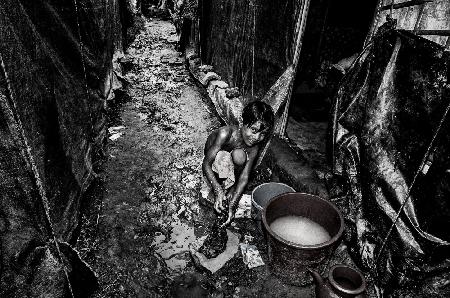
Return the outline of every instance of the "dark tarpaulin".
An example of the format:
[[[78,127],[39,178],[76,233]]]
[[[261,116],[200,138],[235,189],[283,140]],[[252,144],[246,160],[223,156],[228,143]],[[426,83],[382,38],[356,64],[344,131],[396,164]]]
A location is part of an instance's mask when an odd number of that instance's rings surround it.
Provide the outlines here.
[[[210,1],[204,0],[199,2],[200,18],[201,52],[203,61],[214,66],[216,72],[223,76],[223,79],[234,86],[238,87],[248,96],[253,95],[262,97],[284,72],[287,67],[292,63],[293,56],[292,45],[298,10],[301,1],[285,0],[280,1],[268,0],[261,1],[217,0]]]
[[[1,60],[0,93],[0,258],[0,297],[53,297],[70,296],[71,290],[75,296],[86,296],[96,285],[95,276],[70,245],[80,221],[80,210],[82,195],[90,185],[95,176],[93,168],[96,157],[101,151],[106,129],[103,110],[111,78],[113,53],[120,40],[121,29],[118,0],[2,0],[0,4],[0,56]]]
[[[447,114],[450,102],[449,80],[450,76],[450,54],[437,44],[405,32],[382,29],[369,46],[362,52],[351,71],[344,79],[335,99],[334,122],[334,173],[344,179],[347,193],[337,200],[345,212],[347,223],[347,239],[354,257],[368,271],[380,290],[385,296],[400,297],[450,297],[450,261],[450,148],[449,119]]]

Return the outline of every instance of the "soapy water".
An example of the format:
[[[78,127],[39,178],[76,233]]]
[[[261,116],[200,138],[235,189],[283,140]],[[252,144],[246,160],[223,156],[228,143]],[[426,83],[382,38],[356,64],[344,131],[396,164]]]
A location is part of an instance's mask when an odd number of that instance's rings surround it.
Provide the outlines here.
[[[273,232],[285,240],[301,245],[314,245],[322,243],[327,241],[331,239],[329,234],[322,226],[315,222],[305,217],[299,216],[290,215],[278,218],[271,223],[270,227]]]

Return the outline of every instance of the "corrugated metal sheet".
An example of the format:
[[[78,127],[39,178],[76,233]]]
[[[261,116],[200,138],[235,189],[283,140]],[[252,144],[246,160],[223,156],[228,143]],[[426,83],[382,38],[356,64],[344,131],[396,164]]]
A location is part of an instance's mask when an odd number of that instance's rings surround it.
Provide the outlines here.
[[[433,0],[435,1],[423,4],[409,7],[392,10],[392,17],[397,20],[397,29],[416,30],[450,30],[450,0]],[[380,12],[376,15],[371,32],[371,35],[385,22],[386,18],[391,12],[390,10],[378,11]],[[430,35],[423,35],[423,37],[435,42],[446,47],[447,50],[450,50],[450,37],[446,36]],[[380,0],[379,7],[392,4],[392,0]],[[394,0],[394,4],[407,2],[410,0]]]

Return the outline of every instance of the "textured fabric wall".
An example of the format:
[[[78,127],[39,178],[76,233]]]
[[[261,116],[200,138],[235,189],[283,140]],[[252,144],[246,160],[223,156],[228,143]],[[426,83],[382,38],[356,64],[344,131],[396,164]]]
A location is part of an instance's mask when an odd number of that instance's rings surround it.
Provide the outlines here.
[[[340,203],[346,214],[349,246],[359,264],[370,272],[374,283],[385,291],[385,297],[447,297],[450,293],[445,281],[450,278],[450,234],[447,228],[450,224],[449,143],[450,114],[449,89],[450,54],[434,43],[409,33],[387,30],[375,37],[372,44],[361,54],[354,67],[346,76],[335,100],[335,121],[334,172],[348,182],[343,186],[347,191]]]
[[[121,43],[122,33],[119,12],[119,0],[50,0],[18,1],[6,0],[0,2],[0,54],[1,62],[0,133],[2,137],[0,141],[0,212],[1,276],[0,297],[25,297],[49,294],[52,298],[70,294],[67,279],[71,280],[73,293],[80,294],[90,290],[95,283],[94,276],[69,245],[63,243],[70,241],[79,223],[81,198],[95,176],[93,165],[96,156],[101,150],[106,130],[103,109],[108,84],[106,80],[111,77],[113,52]],[[81,288],[76,282],[84,284]]]
[[[212,64],[225,81],[242,89],[246,95],[251,95],[253,86],[254,95],[263,96],[292,62],[293,55],[292,48],[298,3],[292,0],[274,1],[275,0],[253,1],[221,0],[200,1],[201,18],[200,23],[201,29],[202,57],[205,63]]]

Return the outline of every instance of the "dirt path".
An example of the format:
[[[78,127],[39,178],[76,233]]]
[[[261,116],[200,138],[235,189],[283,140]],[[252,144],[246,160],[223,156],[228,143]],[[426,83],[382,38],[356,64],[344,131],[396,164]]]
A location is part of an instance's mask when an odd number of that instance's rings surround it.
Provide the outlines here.
[[[98,219],[98,239],[95,244],[95,255],[89,257],[98,275],[101,289],[97,297],[133,297],[168,296],[168,284],[171,278],[187,270],[191,263],[187,245],[194,240],[193,218],[198,211],[198,191],[201,175],[201,162],[204,141],[209,131],[221,125],[214,113],[208,110],[199,89],[193,82],[184,66],[184,60],[174,49],[175,29],[169,22],[154,20],[145,22],[145,29],[137,37],[129,49],[128,56],[132,60],[133,68],[125,76],[131,82],[128,92],[130,98],[121,109],[120,122],[110,129],[110,138],[118,138],[108,144],[108,158],[104,171],[104,196]]]

